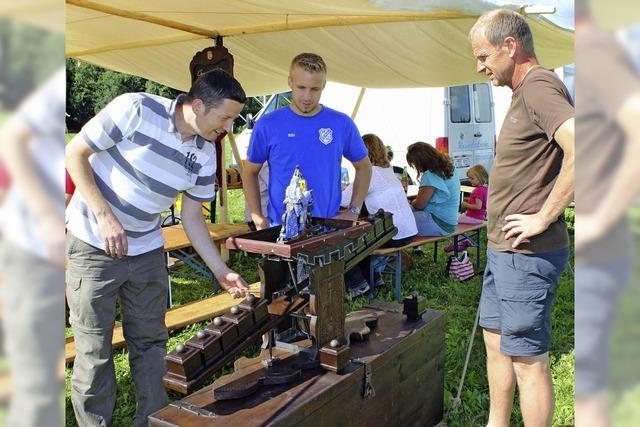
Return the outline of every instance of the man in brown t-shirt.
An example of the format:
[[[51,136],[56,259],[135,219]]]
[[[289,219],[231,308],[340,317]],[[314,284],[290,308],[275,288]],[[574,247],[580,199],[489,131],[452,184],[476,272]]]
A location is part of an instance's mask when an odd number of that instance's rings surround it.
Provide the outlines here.
[[[548,353],[551,328],[551,307],[557,283],[568,260],[568,235],[562,214],[573,198],[574,176],[574,109],[568,91],[554,73],[541,67],[536,58],[531,31],[523,17],[511,10],[499,9],[481,15],[469,34],[479,73],[486,74],[495,86],[507,86],[513,90],[512,102],[501,129],[496,148],[496,154],[489,184],[488,209],[488,251],[480,307],[480,324],[484,330],[490,398],[489,426],[508,426],[516,384],[519,388],[521,410],[525,425],[551,425],[553,406],[553,387],[550,375]]]

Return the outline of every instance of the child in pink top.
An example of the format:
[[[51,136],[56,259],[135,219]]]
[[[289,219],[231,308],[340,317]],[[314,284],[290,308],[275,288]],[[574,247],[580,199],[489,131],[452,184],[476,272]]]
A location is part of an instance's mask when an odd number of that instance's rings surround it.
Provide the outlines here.
[[[476,165],[468,169],[467,175],[472,186],[475,187],[469,197],[464,199],[461,206],[467,210],[459,216],[458,223],[473,224],[481,223],[485,220],[488,190],[487,186],[488,180],[488,173],[482,165]]]
[[[485,220],[488,190],[487,186],[488,180],[488,173],[482,165],[476,165],[468,169],[467,175],[472,186],[475,187],[469,197],[464,199],[460,206],[467,210],[459,216],[458,223],[471,224],[480,224]],[[458,242],[458,251],[464,250],[472,243],[468,238],[464,238]],[[453,251],[453,242],[443,248],[447,252]]]

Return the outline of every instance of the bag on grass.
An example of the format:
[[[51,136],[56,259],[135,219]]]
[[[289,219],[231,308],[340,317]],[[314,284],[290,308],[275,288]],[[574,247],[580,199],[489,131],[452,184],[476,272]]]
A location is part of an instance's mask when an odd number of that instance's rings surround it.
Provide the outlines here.
[[[473,265],[468,255],[467,251],[463,251],[457,258],[455,255],[450,255],[447,264],[446,270],[450,277],[452,277],[461,282],[468,280],[475,276]]]

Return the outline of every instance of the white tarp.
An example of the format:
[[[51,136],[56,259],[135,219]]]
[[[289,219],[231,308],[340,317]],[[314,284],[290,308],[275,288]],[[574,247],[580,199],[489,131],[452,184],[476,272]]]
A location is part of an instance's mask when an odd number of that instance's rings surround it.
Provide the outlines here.
[[[396,4],[405,10],[390,10],[396,2],[385,0],[325,0],[321,1],[225,0],[118,0],[107,1],[66,0],[66,55],[104,67],[144,77],[184,91],[190,86],[189,63],[196,52],[214,45],[213,36],[224,36],[224,44],[234,56],[234,73],[250,96],[273,93],[285,90],[290,59],[301,51],[314,52],[323,56],[328,65],[330,80],[362,87],[389,88],[445,86],[479,81],[467,36],[468,31],[482,11],[492,8],[491,2],[472,0],[450,1],[402,0]],[[538,56],[543,66],[553,68],[573,62],[573,33],[558,27],[546,20],[529,17]]]

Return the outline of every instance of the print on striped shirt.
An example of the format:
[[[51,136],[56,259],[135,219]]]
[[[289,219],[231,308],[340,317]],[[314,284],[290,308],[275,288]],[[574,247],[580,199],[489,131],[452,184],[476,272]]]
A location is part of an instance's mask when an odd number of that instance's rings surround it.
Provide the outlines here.
[[[187,170],[188,177],[190,178],[193,173],[196,172],[197,174],[197,170],[195,170],[195,166],[197,163],[197,157],[196,153],[190,151],[186,153],[184,165]]]

